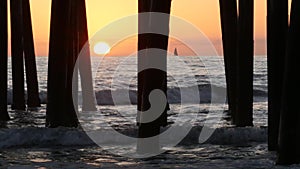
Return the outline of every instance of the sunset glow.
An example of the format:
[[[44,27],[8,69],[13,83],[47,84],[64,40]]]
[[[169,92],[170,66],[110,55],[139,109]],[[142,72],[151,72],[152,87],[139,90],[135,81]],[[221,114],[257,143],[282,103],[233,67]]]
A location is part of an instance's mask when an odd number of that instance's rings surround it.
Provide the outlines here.
[[[218,52],[222,54],[220,19],[219,14],[219,0],[173,0],[172,5],[172,15],[182,18],[196,26],[199,29],[210,39],[215,46]],[[90,37],[106,25],[116,20],[127,16],[137,14],[137,5],[138,1],[134,0],[100,0],[86,0],[89,31]],[[31,4],[33,24],[36,52],[37,56],[47,56],[48,54],[50,20],[51,0],[30,0]],[[265,54],[266,50],[265,40],[266,36],[266,0],[257,0],[255,3],[255,52],[260,55]],[[130,41],[130,44],[126,44],[126,46],[133,46],[128,49],[136,49],[137,41]],[[182,32],[186,38],[193,38],[194,36],[189,34],[189,32]],[[130,51],[114,51],[120,55],[132,52]],[[121,48],[125,50],[127,49]]]

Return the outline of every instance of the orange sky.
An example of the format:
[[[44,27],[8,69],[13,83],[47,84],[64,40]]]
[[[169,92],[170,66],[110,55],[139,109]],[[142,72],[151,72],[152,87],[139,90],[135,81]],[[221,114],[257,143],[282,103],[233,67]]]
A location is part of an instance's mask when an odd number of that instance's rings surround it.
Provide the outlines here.
[[[218,0],[173,0],[172,9],[172,15],[180,17],[195,25],[204,33],[208,36],[218,50],[221,51],[221,36]],[[132,15],[137,13],[137,0],[86,0],[87,4],[87,11],[89,31],[90,36],[91,36],[100,29],[111,22],[125,16]],[[37,56],[48,56],[49,26],[50,28],[50,12],[51,0],[31,0],[31,5],[33,22],[34,36]],[[266,0],[255,0],[255,50],[258,55],[265,53],[266,20]],[[136,39],[129,40],[122,44],[125,47],[118,47],[119,51],[115,51],[116,55],[125,55],[132,51],[129,50],[135,49],[136,43]],[[186,38],[192,37],[186,33]]]

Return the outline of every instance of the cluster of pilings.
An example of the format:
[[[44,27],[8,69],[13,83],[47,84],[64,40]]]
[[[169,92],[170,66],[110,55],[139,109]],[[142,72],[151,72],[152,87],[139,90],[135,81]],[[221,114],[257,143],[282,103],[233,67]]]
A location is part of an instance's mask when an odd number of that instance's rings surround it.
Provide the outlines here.
[[[40,103],[38,85],[34,45],[32,28],[30,7],[29,0],[10,0],[11,22],[11,49],[12,71],[13,93],[13,99],[11,108],[14,110],[26,110],[26,102],[28,108],[40,107]],[[0,39],[1,37],[0,46],[0,58],[1,70],[0,75],[1,79],[0,86],[0,94],[1,98],[0,105],[0,120],[9,120],[9,116],[7,110],[7,81],[8,43],[8,31],[7,29],[8,25],[7,15],[8,8],[7,1],[5,0],[0,2],[0,33],[1,31]],[[27,87],[27,98],[25,101],[24,76],[24,60],[25,62],[26,77]]]
[[[239,127],[252,126],[253,124],[253,55],[254,48],[253,41],[253,25],[254,21],[253,17],[254,5],[254,0],[240,0],[238,5],[236,0],[219,0],[220,6],[222,33],[225,67],[227,87],[229,111],[232,118],[232,123]]]
[[[83,108],[84,111],[91,111],[96,109],[92,83],[91,63],[89,50],[82,52],[80,57],[78,58],[79,53],[88,40],[88,32],[85,0],[52,0],[50,35],[49,60],[48,71],[48,88],[46,126],[49,127],[56,127],[60,126],[71,127],[78,127],[78,120],[76,112],[77,107],[75,102],[77,102],[76,96],[73,93],[72,87],[79,87],[75,79],[73,82],[73,77],[77,78],[79,71],[81,75],[82,88]],[[78,67],[80,70],[74,69]],[[75,66],[76,62],[78,66]]]
[[[296,0],[292,1],[290,24],[288,22],[288,0],[268,0],[267,32],[268,36],[268,93],[269,97],[268,108],[268,140],[269,150],[276,150],[278,154],[278,164],[291,164],[300,162],[300,110],[297,104],[297,98],[300,93],[297,71],[299,60],[297,56],[297,42],[300,38],[300,2]],[[92,86],[91,63],[89,50],[83,52],[82,57],[78,58],[79,53],[88,40],[88,33],[85,0],[52,0],[48,74],[48,97],[46,123],[46,127],[78,127],[76,98],[73,98],[72,88],[76,88],[78,84],[74,83],[73,78],[81,75],[83,102],[83,110],[89,111],[96,110]],[[254,0],[219,0],[220,8],[223,46],[229,110],[232,118],[232,123],[238,127],[253,126],[253,62],[254,58],[253,35],[254,17],[253,19]],[[169,16],[159,22],[148,13],[149,17],[139,17],[138,53],[138,118],[152,106],[148,98],[152,90],[159,89],[167,96],[167,74],[166,70],[169,26]],[[10,0],[11,16],[11,32],[13,95],[12,109],[19,110],[26,110],[24,83],[24,59],[25,61],[27,88],[27,108],[40,106],[31,19],[29,0]],[[2,0],[0,6],[0,122],[9,120],[7,109],[7,71],[8,39],[7,0]],[[167,117],[168,103],[163,112],[156,120],[149,122],[138,121],[139,131],[138,138],[147,138],[159,135],[161,126],[167,126]],[[169,15],[171,11],[171,0],[138,0],[138,10],[140,14],[147,12],[159,12]],[[142,139],[138,144],[138,150],[143,153],[159,152],[159,144],[157,139],[150,143],[145,143]],[[139,66],[158,58],[161,63],[161,69],[144,69]],[[160,28],[165,35],[153,33],[149,30]],[[79,66],[77,71],[76,62]]]
[[[300,162],[300,148],[299,144],[300,140],[300,109],[297,104],[297,99],[300,93],[299,85],[299,80],[297,80],[297,65],[299,61],[297,54],[297,40],[299,40],[300,24],[300,2],[296,0],[292,1],[290,24],[288,22],[288,0],[267,0],[267,27],[268,83],[268,142],[269,150],[278,152],[277,164],[291,164]],[[239,6],[236,0],[219,0],[220,4],[220,8],[222,31],[224,56],[228,96],[229,111],[232,117],[232,123],[238,127],[253,126],[252,108],[253,100],[253,0],[238,0]],[[237,6],[239,9],[237,14]]]
[[[88,40],[88,33],[85,0],[68,0],[64,1],[54,0],[52,2],[51,20],[48,74],[48,88],[46,126],[51,127],[63,126],[70,127],[78,127],[78,121],[73,102],[72,87],[74,87],[73,81],[73,74],[79,72],[74,69],[77,58],[81,76],[83,92],[82,94],[83,102],[83,110],[87,111],[96,110],[95,102],[92,84],[92,80],[90,54],[89,50],[84,51],[78,60],[79,53]],[[33,108],[40,107],[39,93],[34,46],[30,6],[29,0],[10,0],[11,22],[11,50],[12,70],[13,92],[12,110],[24,111],[27,108]],[[0,121],[6,121],[10,119],[7,109],[7,86],[8,42],[8,5],[6,0],[0,1],[0,79]],[[27,99],[25,99],[24,78],[24,60],[25,62],[25,67],[27,87]]]

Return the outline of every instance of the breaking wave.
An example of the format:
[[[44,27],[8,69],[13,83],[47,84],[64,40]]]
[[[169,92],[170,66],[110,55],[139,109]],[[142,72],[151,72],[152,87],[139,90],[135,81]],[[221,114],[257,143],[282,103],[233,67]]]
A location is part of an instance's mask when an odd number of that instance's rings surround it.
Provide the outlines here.
[[[169,88],[167,92],[169,104],[176,104],[181,103],[181,94],[180,94],[182,89],[186,89],[187,91],[195,89],[195,87],[197,87],[200,95],[200,103],[210,103],[211,99],[211,85],[207,84],[205,85],[201,85],[189,87],[177,88],[179,87]],[[131,104],[137,104],[137,92],[136,90],[118,89],[116,90],[104,90],[96,91],[95,94],[98,106],[99,105],[114,105],[114,102],[112,97],[112,93],[120,93],[129,92],[129,93]],[[266,91],[259,89],[254,89],[254,101],[259,101],[266,100],[267,96],[268,93]],[[42,103],[45,104],[47,101],[47,95],[46,91],[41,91],[40,94],[40,98]],[[224,92],[225,88],[224,87],[214,86],[214,91],[216,92],[212,93],[216,96],[218,96],[218,91]],[[9,90],[8,95],[8,103],[11,104],[12,100],[12,92],[13,91]]]

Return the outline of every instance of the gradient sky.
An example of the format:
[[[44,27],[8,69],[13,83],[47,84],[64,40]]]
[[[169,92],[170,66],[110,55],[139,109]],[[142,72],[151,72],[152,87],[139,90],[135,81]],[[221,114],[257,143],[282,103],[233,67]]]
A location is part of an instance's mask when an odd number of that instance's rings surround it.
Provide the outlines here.
[[[195,25],[212,41],[221,56],[221,33],[218,0],[173,0],[172,9],[172,15],[180,17]],[[86,0],[89,31],[89,35],[91,36],[100,29],[111,22],[122,17],[135,14],[137,13],[137,0]],[[50,23],[50,14],[51,0],[30,0],[32,13],[35,45],[37,56],[47,56],[48,54],[49,33]],[[255,0],[255,51],[256,55],[265,55],[266,19],[266,0]],[[131,40],[127,40],[122,43],[121,47],[117,47],[114,51],[115,55],[126,55],[136,48],[136,38],[132,38]]]

